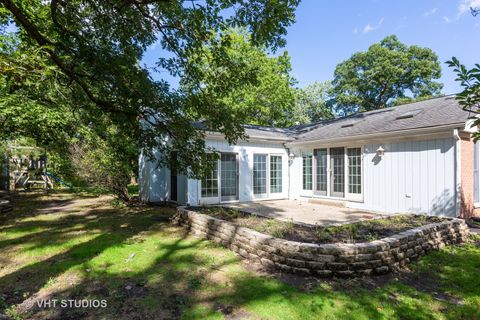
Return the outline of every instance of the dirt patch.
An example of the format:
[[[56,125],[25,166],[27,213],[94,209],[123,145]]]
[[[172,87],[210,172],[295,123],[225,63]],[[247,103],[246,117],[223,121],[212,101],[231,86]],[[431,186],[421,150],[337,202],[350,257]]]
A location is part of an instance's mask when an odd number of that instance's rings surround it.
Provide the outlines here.
[[[292,221],[284,221],[261,216],[234,209],[221,207],[189,207],[188,210],[195,211],[228,221],[240,226],[245,227],[279,238],[294,241],[322,244],[323,243],[356,243],[367,242],[387,237],[401,232],[428,224],[440,222],[446,220],[443,218],[420,215],[416,215],[408,214],[357,222],[335,226],[323,226],[303,224],[299,224]]]

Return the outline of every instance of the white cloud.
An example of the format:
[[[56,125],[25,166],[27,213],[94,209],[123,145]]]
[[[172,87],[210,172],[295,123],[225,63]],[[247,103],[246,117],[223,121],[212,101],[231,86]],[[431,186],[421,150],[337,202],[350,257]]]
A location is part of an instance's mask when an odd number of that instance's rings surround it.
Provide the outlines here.
[[[373,26],[369,23],[364,27],[363,32],[364,33],[368,33],[373,31],[379,28],[382,24],[384,20],[384,18],[382,18],[378,23],[377,25],[373,25]]]
[[[433,15],[438,11],[438,8],[434,8],[424,13],[423,15],[426,17]]]
[[[358,33],[358,29],[356,28],[354,28],[353,31],[354,34],[357,34]]]
[[[451,23],[452,21],[449,17],[445,16],[443,16],[443,20],[447,23]]]
[[[480,0],[461,0],[459,5],[458,8],[458,12],[457,16],[460,16],[470,11],[470,8],[480,8]]]

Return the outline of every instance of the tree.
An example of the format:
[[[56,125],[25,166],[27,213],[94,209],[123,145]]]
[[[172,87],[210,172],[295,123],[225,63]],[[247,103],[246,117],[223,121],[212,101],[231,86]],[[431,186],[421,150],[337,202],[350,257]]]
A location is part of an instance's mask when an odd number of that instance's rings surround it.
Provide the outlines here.
[[[295,101],[295,90],[293,86],[297,81],[290,75],[291,67],[290,58],[286,51],[277,56],[269,56],[265,47],[254,46],[251,41],[251,35],[237,29],[225,32],[217,41],[204,46],[203,50],[195,53],[189,57],[187,71],[181,81],[181,90],[186,96],[219,102],[223,105],[229,105],[246,123],[262,125],[287,126],[292,124],[292,119],[286,116],[293,109]],[[224,60],[233,63],[227,69],[224,64]],[[201,84],[201,90],[198,90],[198,80]]]
[[[187,1],[159,0],[94,0],[50,1],[0,0],[0,24],[5,25],[14,22],[18,27],[18,41],[13,48],[29,55],[35,53],[35,61],[42,61],[40,73],[56,84],[57,98],[62,97],[61,107],[76,115],[83,126],[99,132],[114,132],[119,137],[127,137],[131,145],[111,146],[117,155],[127,150],[143,150],[146,156],[154,160],[158,150],[161,155],[159,164],[169,166],[174,152],[179,171],[200,178],[208,169],[209,160],[204,141],[204,133],[195,129],[191,120],[207,119],[210,129],[224,133],[231,144],[244,135],[242,124],[246,118],[244,113],[215,95],[204,94],[200,69],[192,67],[188,59],[209,45],[219,67],[241,69],[246,67],[245,61],[235,61],[225,54],[228,43],[220,41],[223,30],[233,27],[245,27],[251,34],[251,43],[274,50],[285,44],[286,27],[294,21],[294,12],[299,0],[262,1],[227,0]],[[158,67],[188,82],[194,95],[171,89],[165,80],[153,80],[147,68],[139,64],[146,48],[158,41],[167,53],[158,59]],[[225,78],[224,88],[235,87],[237,82],[254,83],[258,77],[249,73],[236,78]],[[57,107],[55,101],[43,101],[43,97],[32,94],[31,98],[44,110]],[[20,74],[22,79],[33,79],[28,69],[34,69],[35,63],[11,72]],[[23,90],[24,80],[16,87],[13,81],[9,81],[7,91],[9,96]],[[125,163],[132,161],[129,156],[116,158]],[[104,137],[107,143],[115,143],[116,139]]]
[[[333,107],[331,103],[332,84],[329,80],[322,83],[316,82],[298,90],[295,111],[292,117],[297,123],[302,124],[321,121],[322,120],[328,120],[334,118]]]
[[[397,99],[406,97],[410,94],[414,98],[438,95],[443,85],[433,80],[441,77],[441,68],[436,54],[430,49],[413,45],[408,46],[400,42],[396,36],[392,35],[385,38],[379,43],[373,45],[365,52],[356,53],[349,59],[336,66],[333,83],[335,100],[339,113],[346,114],[358,111],[366,111],[388,107],[393,105]]]
[[[477,115],[480,114],[480,64],[475,64],[474,68],[468,70],[465,65],[460,62],[457,57],[452,57],[452,59],[446,62],[448,66],[452,68],[457,73],[457,77],[455,80],[460,82],[460,85],[464,88],[462,92],[456,95],[457,100],[463,109]],[[471,14],[475,17],[480,13],[480,9],[471,8]],[[475,116],[473,124],[475,126],[480,126],[480,118],[476,117]],[[480,133],[476,131],[473,135],[476,142],[480,137]]]
[[[468,111],[474,114],[480,114],[480,64],[475,64],[474,68],[468,70],[455,56],[449,61],[447,61],[448,66],[453,68],[457,75],[456,81],[459,81],[464,90],[460,93],[455,96],[457,100],[464,110]],[[473,124],[477,126],[480,125],[480,118],[476,118]],[[477,131],[475,134],[474,132],[475,139],[479,139],[480,135]]]

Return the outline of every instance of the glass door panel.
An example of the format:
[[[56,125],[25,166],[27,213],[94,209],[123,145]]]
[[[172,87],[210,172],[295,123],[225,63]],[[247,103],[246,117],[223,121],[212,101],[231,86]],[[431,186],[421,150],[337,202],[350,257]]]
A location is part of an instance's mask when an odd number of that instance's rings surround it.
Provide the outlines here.
[[[345,193],[345,159],[344,148],[343,147],[339,148],[330,148],[330,165],[331,171],[330,188],[330,195],[333,197],[344,197]]]
[[[270,157],[270,193],[282,193],[282,156],[272,155]]]
[[[315,165],[315,175],[316,179],[315,188],[315,194],[327,196],[327,148],[321,149],[314,149],[316,167]]]
[[[221,201],[238,200],[238,163],[237,154],[223,153],[221,155],[220,167],[221,171],[220,175],[221,183]]]
[[[254,154],[253,169],[253,190],[255,197],[265,197],[268,195],[267,190],[267,155],[263,154]]]

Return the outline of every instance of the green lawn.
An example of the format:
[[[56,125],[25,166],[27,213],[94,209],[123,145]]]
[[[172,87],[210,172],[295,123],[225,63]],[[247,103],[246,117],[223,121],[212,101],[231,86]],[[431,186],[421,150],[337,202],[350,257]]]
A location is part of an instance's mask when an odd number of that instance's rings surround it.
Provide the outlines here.
[[[56,193],[46,196],[39,192],[16,197],[15,212],[7,218],[0,218],[0,311],[14,319],[32,318],[87,319],[296,319],[480,319],[480,247],[475,243],[451,247],[423,258],[408,272],[362,280],[341,279],[331,280],[306,279],[290,276],[271,276],[261,273],[229,251],[212,243],[188,236],[182,229],[172,226],[162,218],[173,213],[173,208],[124,208],[112,207],[110,197],[93,197],[86,193]],[[33,301],[46,298],[57,299],[103,299],[107,301],[107,308],[38,308]]]

